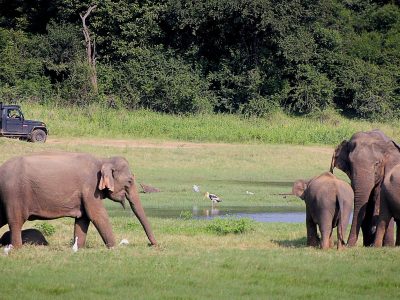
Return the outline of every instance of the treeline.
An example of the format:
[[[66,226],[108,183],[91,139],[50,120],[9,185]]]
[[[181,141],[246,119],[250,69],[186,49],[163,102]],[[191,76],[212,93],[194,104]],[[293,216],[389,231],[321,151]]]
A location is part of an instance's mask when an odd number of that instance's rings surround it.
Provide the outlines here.
[[[111,107],[125,107],[129,109],[145,108],[168,113],[228,112],[252,116],[263,116],[280,109],[292,114],[309,114],[335,109],[349,115],[370,119],[382,119],[400,116],[400,1],[369,0],[233,0],[229,1],[217,0],[138,0],[134,1],[108,0],[48,0],[28,1],[2,0],[0,4],[0,97],[4,102],[21,101],[67,105],[86,105],[98,102]],[[87,18],[87,24],[96,46],[96,69],[99,91],[94,90],[89,79],[91,72],[88,65],[80,15],[94,4],[98,5]]]

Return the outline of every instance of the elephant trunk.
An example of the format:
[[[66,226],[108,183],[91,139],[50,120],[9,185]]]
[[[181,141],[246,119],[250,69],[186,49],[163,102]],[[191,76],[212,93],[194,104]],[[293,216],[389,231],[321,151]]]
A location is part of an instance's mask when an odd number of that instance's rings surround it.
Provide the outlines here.
[[[149,240],[151,245],[157,245],[157,242],[152,231],[150,224],[146,216],[139,197],[139,193],[138,192],[135,184],[133,184],[129,191],[127,197],[132,210],[140,222]]]
[[[354,192],[354,208],[351,228],[348,240],[348,246],[352,247],[356,245],[359,233],[361,226],[364,221],[366,214],[367,206],[370,196],[372,190],[374,186],[372,181],[371,185],[366,184],[367,179],[363,177],[362,181],[355,178],[352,183]],[[368,233],[363,231],[364,236],[373,233],[369,232]],[[363,182],[362,186],[359,182]]]

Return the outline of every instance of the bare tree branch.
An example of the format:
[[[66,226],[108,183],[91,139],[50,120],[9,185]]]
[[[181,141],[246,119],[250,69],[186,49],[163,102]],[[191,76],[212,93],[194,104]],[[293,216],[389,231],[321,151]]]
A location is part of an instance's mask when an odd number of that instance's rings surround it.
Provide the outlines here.
[[[88,62],[91,73],[91,81],[93,88],[96,93],[98,92],[97,78],[96,69],[96,51],[95,42],[92,43],[90,36],[90,32],[86,24],[86,19],[90,14],[97,6],[98,5],[92,5],[94,6],[90,6],[84,15],[80,14],[79,14],[82,21],[83,31],[84,36],[86,44],[86,49]]]

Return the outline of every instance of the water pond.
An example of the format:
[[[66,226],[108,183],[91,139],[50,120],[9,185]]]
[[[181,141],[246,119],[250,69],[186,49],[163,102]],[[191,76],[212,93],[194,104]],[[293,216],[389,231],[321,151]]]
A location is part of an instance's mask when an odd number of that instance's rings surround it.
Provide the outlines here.
[[[190,209],[162,208],[145,208],[146,215],[153,217],[168,218],[179,218],[191,216],[195,219],[211,219],[217,217],[235,217],[250,218],[259,222],[275,222],[298,223],[305,223],[305,211],[300,208],[292,207],[236,207],[238,206],[230,207],[224,206],[222,207],[194,207]]]

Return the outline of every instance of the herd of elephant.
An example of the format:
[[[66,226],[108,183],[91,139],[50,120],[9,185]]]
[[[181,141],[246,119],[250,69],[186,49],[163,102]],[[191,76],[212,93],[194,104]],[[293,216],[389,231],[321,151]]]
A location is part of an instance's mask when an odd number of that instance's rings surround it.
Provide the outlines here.
[[[337,247],[341,248],[346,244],[344,240],[343,235],[346,230],[354,203],[353,219],[347,244],[350,247],[356,245],[360,229],[362,230],[364,246],[394,246],[394,220],[398,228],[400,219],[400,146],[378,129],[366,132],[358,132],[353,135],[350,140],[345,140],[335,148],[331,163],[330,171],[306,181],[301,179],[294,183],[292,191],[306,202],[307,246],[321,246],[324,250],[333,246],[332,229],[337,226],[337,234],[338,238]],[[351,185],[333,176],[333,171],[335,167],[345,172],[351,181]],[[400,245],[400,233],[397,229],[396,245]],[[321,240],[317,233],[317,226],[320,228]]]
[[[120,203],[124,208],[127,200],[133,212],[141,223],[151,245],[158,245],[140,201],[134,176],[126,159],[119,157],[100,159],[89,154],[79,153],[58,153],[38,153],[12,158],[0,166],[0,227],[8,224],[11,233],[7,238],[14,248],[21,247],[24,236],[22,226],[28,220],[44,220],[65,217],[75,218],[74,237],[78,237],[78,248],[84,247],[89,224],[93,223],[108,248],[114,247],[116,243],[108,215],[102,200],[107,198]],[[295,181],[292,192],[306,201],[307,244],[311,246],[320,246],[325,249],[333,246],[332,229],[337,226],[339,249],[346,244],[343,238],[354,202],[353,218],[347,246],[355,246],[361,227],[364,246],[394,246],[394,219],[399,226],[400,218],[400,146],[379,130],[355,133],[349,141],[345,140],[335,149],[332,159],[330,171],[307,181],[303,180]],[[345,172],[351,180],[351,186],[333,175],[333,171],[335,167]],[[400,234],[397,230],[396,245],[400,245]],[[317,235],[317,225],[320,229],[321,239]]]

